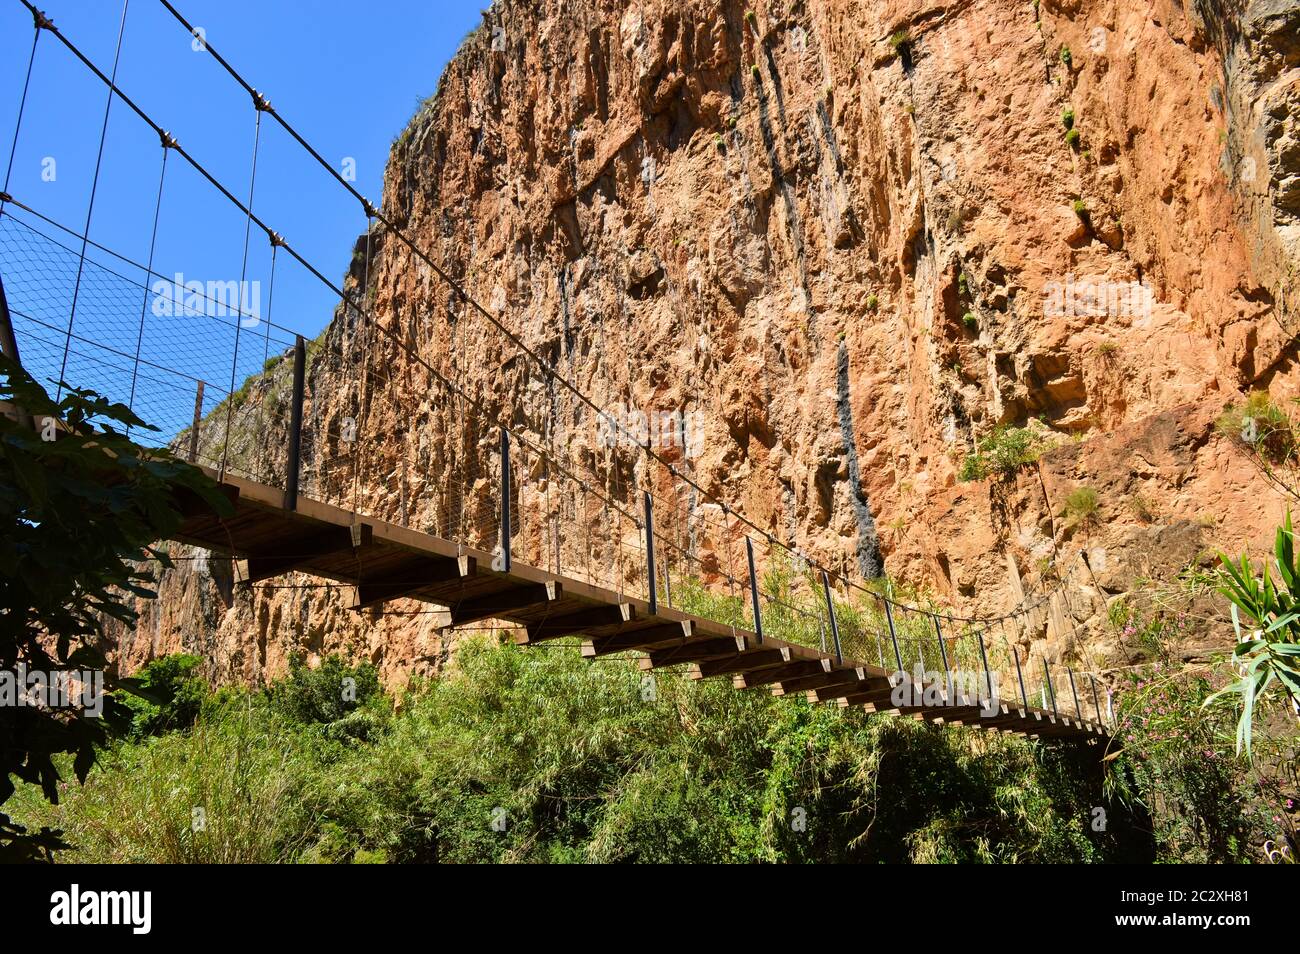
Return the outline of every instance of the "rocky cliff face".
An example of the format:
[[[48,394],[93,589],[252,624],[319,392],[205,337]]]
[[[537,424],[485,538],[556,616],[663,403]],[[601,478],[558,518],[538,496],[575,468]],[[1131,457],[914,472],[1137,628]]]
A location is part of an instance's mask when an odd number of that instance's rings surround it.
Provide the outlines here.
[[[605,407],[685,413],[698,433],[696,453],[682,466],[760,525],[834,566],[926,586],[958,608],[988,615],[1012,607],[1049,572],[1071,583],[1018,637],[1055,658],[1080,631],[1095,650],[1113,649],[1103,607],[1138,576],[1169,574],[1209,549],[1263,538],[1284,504],[1212,425],[1225,403],[1261,387],[1284,399],[1298,392],[1292,331],[1300,327],[1300,5],[1282,0],[1206,0],[1123,6],[1091,0],[908,2],[897,0],[629,3],[507,0],[493,4],[391,152],[383,211],[533,349]],[[574,461],[602,455],[594,420],[458,298],[402,243],[378,227],[359,243],[349,280],[367,280],[381,336],[355,315],[337,314],[312,372],[311,422],[321,436],[359,412],[362,448],[355,488],[324,465],[340,448],[323,437],[310,448],[320,493],[363,497],[364,510],[436,531],[487,519],[491,429],[464,432],[465,409],[447,400],[404,347]],[[120,647],[128,666],[182,646],[209,654],[218,677],[257,680],[280,669],[289,650],[362,652],[379,662],[390,682],[437,666],[445,641],[430,617],[350,615],[331,590],[235,590],[216,557],[165,575],[161,599]],[[963,459],[993,427],[1031,422],[1058,447],[1014,477],[959,481]],[[1085,528],[1061,518],[1065,496],[1082,485],[1097,490],[1098,517]],[[252,407],[269,398],[271,379],[254,386]],[[635,452],[617,453],[635,480]],[[374,375],[362,394],[357,367]]]

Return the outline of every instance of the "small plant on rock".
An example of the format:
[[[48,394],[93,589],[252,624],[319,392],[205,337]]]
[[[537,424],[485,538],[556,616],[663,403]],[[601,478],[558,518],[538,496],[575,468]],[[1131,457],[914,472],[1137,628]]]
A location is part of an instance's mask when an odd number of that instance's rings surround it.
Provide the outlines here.
[[[1066,497],[1064,509],[1065,516],[1075,525],[1095,524],[1100,505],[1099,493],[1094,489],[1089,487],[1079,487],[1074,490]]]

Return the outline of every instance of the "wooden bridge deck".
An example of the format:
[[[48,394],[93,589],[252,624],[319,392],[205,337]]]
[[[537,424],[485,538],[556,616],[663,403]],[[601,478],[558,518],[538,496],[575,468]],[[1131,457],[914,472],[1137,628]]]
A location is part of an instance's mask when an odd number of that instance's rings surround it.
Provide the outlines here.
[[[379,520],[357,517],[346,510],[300,497],[294,510],[286,509],[282,490],[227,475],[219,484],[236,509],[227,519],[193,509],[175,538],[182,542],[228,554],[238,560],[237,581],[253,583],[297,570],[352,587],[352,606],[359,610],[399,598],[411,598],[445,608],[444,625],[459,625],[483,619],[499,619],[520,627],[515,642],[530,645],[565,636],[581,635],[583,656],[594,657],[630,650],[643,651],[642,670],[686,665],[694,678],[730,677],[737,688],[766,687],[777,695],[805,694],[807,698],[919,719],[1048,738],[1104,738],[1108,730],[1097,722],[1002,702],[994,713],[982,716],[979,701],[968,696],[951,705],[894,707],[887,670],[846,659],[839,664],[831,654],[717,623],[660,605],[652,616],[647,602],[579,581],[553,575],[512,559],[508,573],[492,570],[492,554]]]

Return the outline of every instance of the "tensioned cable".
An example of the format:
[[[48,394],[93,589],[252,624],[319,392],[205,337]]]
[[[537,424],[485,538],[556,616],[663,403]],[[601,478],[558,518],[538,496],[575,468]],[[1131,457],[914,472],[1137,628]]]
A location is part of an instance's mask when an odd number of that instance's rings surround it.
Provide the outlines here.
[[[650,448],[649,441],[637,442],[629,430],[539,356],[462,288],[460,284],[379,211],[345,179],[289,124],[267,102],[264,109],[375,218],[396,236],[468,304],[485,317],[529,358],[616,429],[623,432],[647,455],[684,482],[773,545],[798,555],[818,569],[826,569],[796,548],[787,546],[712,494]],[[47,21],[37,27],[50,30],[73,54],[151,127],[161,134],[161,128],[51,23]],[[978,623],[1012,618],[1021,614],[1019,609],[1000,617],[964,617],[937,613],[902,603],[827,569],[849,587],[889,603],[901,609],[957,622]],[[177,144],[176,151],[223,195],[269,235],[276,234],[182,147]],[[209,42],[203,46],[242,87],[257,99],[261,96],[215,50]],[[351,299],[286,243],[286,250],[315,277],[346,300]],[[421,364],[443,383],[455,390],[447,379],[416,354],[410,353],[411,358]],[[159,0],[192,35],[194,29],[167,0]],[[388,329],[376,321],[375,326],[406,353],[410,350]],[[490,418],[481,402],[465,395],[468,404]],[[27,0],[19,0],[35,15],[37,9]],[[502,422],[508,433],[515,434]]]
[[[95,166],[87,210],[83,239],[68,321],[65,346],[56,393],[56,403],[61,395],[67,362],[67,349],[71,346],[72,331],[77,307],[90,227],[99,181],[108,125],[114,93],[114,82],[119,64],[129,0],[123,0],[122,10],[115,50],[110,87],[106,102]],[[36,28],[38,32],[42,27],[41,18],[36,18]]]
[[[153,219],[146,272],[152,272],[153,267],[167,165],[168,147],[167,140],[163,139],[161,144],[162,148],[162,159]],[[128,407],[134,407],[139,365],[150,292],[147,285],[142,299],[136,345]],[[130,427],[125,431],[129,435]]]
[[[3,186],[3,192],[8,193],[13,168],[33,70],[35,56],[41,32],[42,23],[46,18],[38,11],[33,11],[35,29],[16,121],[14,133]],[[0,212],[4,211],[4,199],[0,196]]]
[[[246,210],[245,231],[243,245],[240,282],[237,293],[242,302],[247,280],[247,269],[253,214],[252,210],[254,198],[259,150],[262,108],[265,101],[255,90],[253,94],[255,110],[255,130],[252,150],[248,205]],[[229,448],[231,443],[230,434],[235,402],[233,400],[227,403],[226,423],[219,474],[223,479],[226,471]],[[231,369],[229,394],[235,393],[241,331],[244,322],[241,318],[236,324]]]

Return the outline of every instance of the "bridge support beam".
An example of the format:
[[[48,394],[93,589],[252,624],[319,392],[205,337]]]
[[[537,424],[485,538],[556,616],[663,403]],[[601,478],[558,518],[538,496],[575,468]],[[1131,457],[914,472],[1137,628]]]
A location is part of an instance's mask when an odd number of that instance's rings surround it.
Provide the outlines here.
[[[757,672],[792,662],[791,649],[783,647],[778,649],[769,649],[738,655],[730,659],[700,662],[693,667],[690,673],[691,678],[699,679],[722,675],[734,675],[740,673]]]
[[[746,649],[745,637],[740,635],[704,638],[696,640],[681,647],[658,651],[652,651],[637,664],[642,671],[685,663],[695,663],[707,661],[732,658]]]
[[[823,676],[831,671],[831,660],[827,658],[812,660],[796,660],[779,667],[765,668],[754,672],[740,673],[733,677],[733,685],[737,688],[750,688],[767,685],[773,685],[785,681],[812,676]]]
[[[558,601],[562,596],[562,585],[558,580],[544,583],[527,584],[509,589],[503,592],[464,600],[451,608],[452,624],[457,626],[482,619],[499,618],[504,614],[515,613],[537,606]]]
[[[474,576],[477,571],[477,561],[472,557],[464,554],[460,557],[430,560],[413,569],[385,579],[360,582],[356,587],[356,598],[351,610],[362,610],[391,600],[410,596],[432,586]]]
[[[612,635],[595,637],[584,642],[580,650],[584,657],[593,658],[629,650],[647,650],[651,648],[666,648],[682,644],[693,636],[694,625],[689,619],[680,622],[666,623]]]
[[[355,540],[351,527],[332,526],[301,536],[288,538],[275,553],[254,553],[236,563],[237,582],[244,584],[255,583],[284,574],[333,553],[355,550],[373,545],[373,525],[366,523],[358,524],[359,542]]]
[[[580,633],[591,629],[623,625],[635,619],[635,610],[629,602],[595,606],[554,617],[550,617],[540,622],[528,625],[525,643],[530,644]]]

